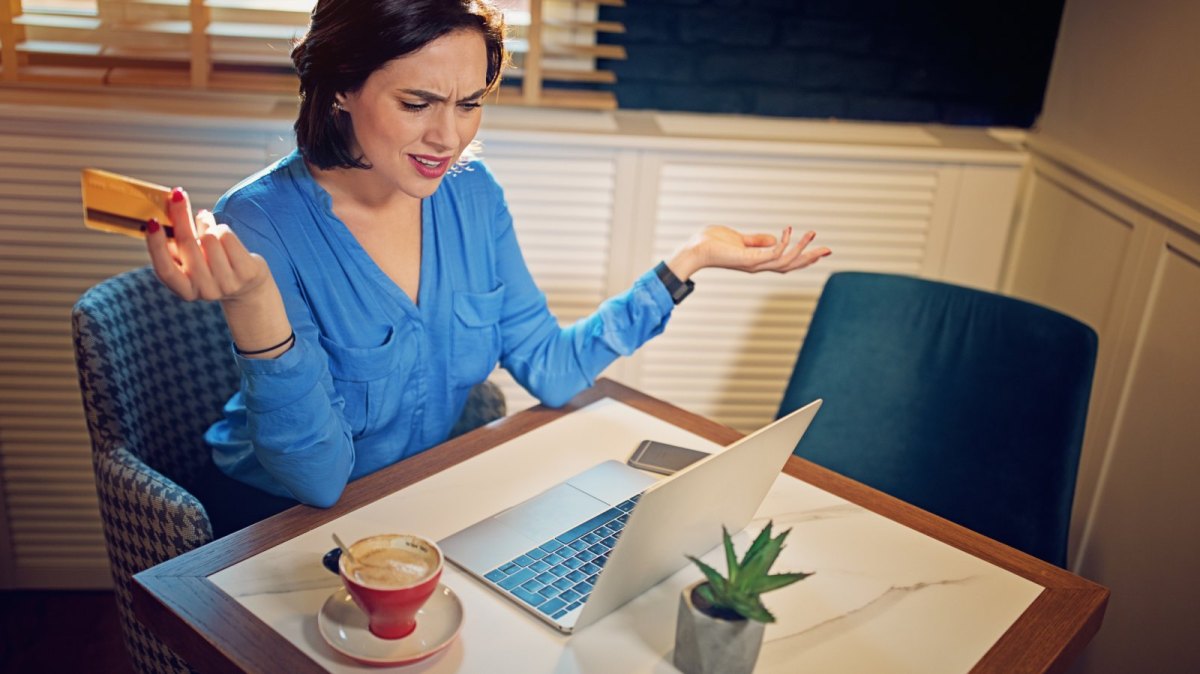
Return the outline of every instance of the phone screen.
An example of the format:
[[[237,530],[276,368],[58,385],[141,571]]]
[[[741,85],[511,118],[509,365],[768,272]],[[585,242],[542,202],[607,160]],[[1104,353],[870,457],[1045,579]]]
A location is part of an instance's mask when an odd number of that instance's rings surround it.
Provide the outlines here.
[[[671,474],[709,455],[708,453],[695,450],[649,440],[645,440],[640,444],[631,457],[628,463],[633,467],[663,474]]]

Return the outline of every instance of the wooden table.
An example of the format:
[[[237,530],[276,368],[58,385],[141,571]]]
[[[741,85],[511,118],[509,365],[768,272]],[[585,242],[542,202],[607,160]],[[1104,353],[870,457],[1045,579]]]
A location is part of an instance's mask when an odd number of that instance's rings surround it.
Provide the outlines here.
[[[602,380],[562,409],[531,408],[352,483],[336,506],[326,510],[298,507],[134,576],[134,607],[139,619],[189,663],[201,671],[309,672],[325,670],[319,663],[213,583],[210,576],[327,523],[596,402],[607,397],[723,446],[740,438],[738,432],[608,380]],[[974,672],[1065,671],[1100,627],[1109,594],[1107,589],[794,456],[784,471],[795,478],[999,567],[1044,588],[973,667]]]

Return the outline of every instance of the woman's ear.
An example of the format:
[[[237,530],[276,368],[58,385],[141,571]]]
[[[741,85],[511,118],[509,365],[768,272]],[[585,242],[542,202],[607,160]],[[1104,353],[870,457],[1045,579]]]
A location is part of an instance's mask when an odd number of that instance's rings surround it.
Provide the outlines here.
[[[343,93],[335,94],[335,99],[333,103],[333,107],[335,111],[340,112],[346,112],[345,103],[346,99]]]

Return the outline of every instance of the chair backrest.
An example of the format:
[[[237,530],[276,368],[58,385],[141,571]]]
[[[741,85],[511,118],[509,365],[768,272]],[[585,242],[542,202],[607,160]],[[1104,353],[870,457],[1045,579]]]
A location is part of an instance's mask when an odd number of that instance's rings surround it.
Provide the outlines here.
[[[1043,307],[993,293],[904,276],[848,272],[832,275],[822,293],[780,408],[780,416],[819,396],[825,400],[822,410],[794,453],[1052,563],[1065,565],[1068,527],[1097,348],[1096,332],[1079,321]]]
[[[505,416],[507,412],[506,398],[503,392],[496,384],[489,380],[485,380],[470,390],[463,411],[450,432],[448,439],[457,437]]]
[[[237,389],[239,376],[231,350],[228,330],[218,303],[186,302],[177,297],[159,281],[148,266],[107,279],[84,293],[73,310],[80,384],[92,437],[101,448],[122,447],[176,482],[186,486],[211,457],[203,438],[204,431],[219,418],[224,404]]]
[[[147,267],[109,278],[84,293],[73,309],[72,324],[81,392],[93,448],[93,458],[100,509],[126,647],[139,672],[188,672],[187,665],[143,627],[133,615],[130,588],[134,574],[212,540],[211,524],[202,505],[185,488],[212,458],[202,437],[240,381],[220,307],[214,303],[182,301],[161,284]]]

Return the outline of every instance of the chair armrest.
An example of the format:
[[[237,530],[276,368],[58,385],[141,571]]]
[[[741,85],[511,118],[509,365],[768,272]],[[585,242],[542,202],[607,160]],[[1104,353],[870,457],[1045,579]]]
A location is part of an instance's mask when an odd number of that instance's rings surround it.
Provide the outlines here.
[[[94,453],[94,465],[104,531],[115,578],[121,573],[129,576],[212,541],[212,528],[203,505],[191,494],[176,483],[144,463],[141,459],[122,446],[110,452]]]

